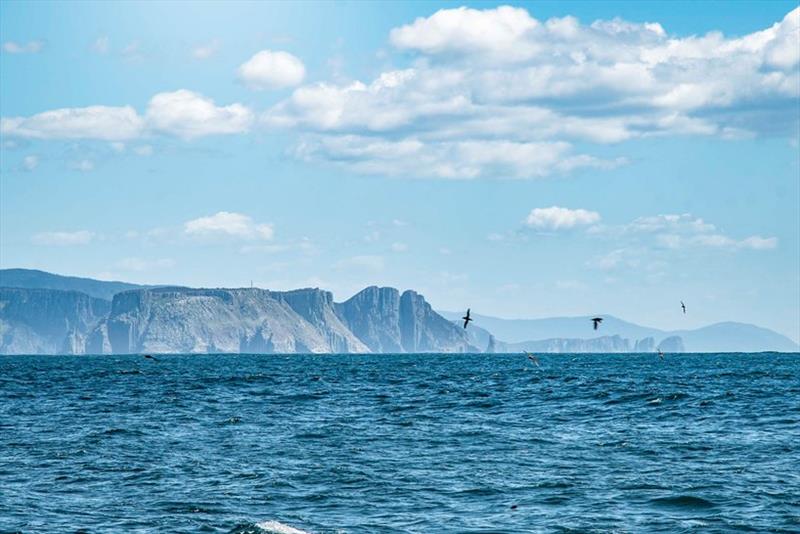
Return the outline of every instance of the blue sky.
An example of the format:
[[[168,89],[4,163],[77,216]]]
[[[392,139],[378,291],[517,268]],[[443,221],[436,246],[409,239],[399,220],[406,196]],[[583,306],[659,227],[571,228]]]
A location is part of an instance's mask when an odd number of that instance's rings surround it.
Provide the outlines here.
[[[486,315],[533,317],[606,313],[660,328],[695,327],[722,320],[752,322],[800,339],[800,73],[800,13],[795,2],[707,2],[363,3],[4,3],[0,4],[0,137],[0,265],[143,283],[172,283],[199,286],[324,287],[342,300],[369,284],[418,289],[439,309],[471,308]],[[679,299],[686,301],[690,314],[679,314]]]

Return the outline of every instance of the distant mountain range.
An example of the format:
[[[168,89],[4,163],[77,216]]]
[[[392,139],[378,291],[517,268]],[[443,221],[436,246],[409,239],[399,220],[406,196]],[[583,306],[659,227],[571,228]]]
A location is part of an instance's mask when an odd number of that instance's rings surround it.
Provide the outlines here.
[[[666,352],[759,351],[796,351],[799,347],[788,338],[769,330],[741,323],[721,323],[694,330],[668,332],[631,323],[605,315],[601,335],[588,328],[589,317],[524,320],[509,320],[473,314],[474,321],[467,330],[462,329],[459,313],[434,311],[421,294],[387,287],[368,287],[344,302],[334,303],[332,293],[315,288],[279,292],[253,288],[214,289],[139,285],[64,276],[28,269],[0,269],[0,354],[114,354],[152,352],[157,353],[294,353],[515,352],[525,350],[540,352],[652,352],[660,348]]]
[[[490,332],[494,337],[497,352],[525,350],[547,352],[649,352],[658,348],[666,340],[670,340],[661,348],[666,351],[707,352],[749,352],[770,351],[793,352],[799,349],[798,344],[785,336],[768,329],[745,323],[723,322],[692,330],[667,331],[635,324],[610,315],[602,315],[603,321],[599,331],[594,331],[591,327],[590,316],[531,319],[505,319],[472,313],[475,328],[471,330],[471,343],[487,347]],[[440,311],[443,316],[455,322],[459,321],[461,314],[456,312]],[[585,342],[592,340],[598,350],[579,350],[575,347],[590,348]],[[566,350],[555,350],[560,344]],[[562,343],[558,340],[565,340],[571,343]],[[682,345],[682,350],[675,350]]]

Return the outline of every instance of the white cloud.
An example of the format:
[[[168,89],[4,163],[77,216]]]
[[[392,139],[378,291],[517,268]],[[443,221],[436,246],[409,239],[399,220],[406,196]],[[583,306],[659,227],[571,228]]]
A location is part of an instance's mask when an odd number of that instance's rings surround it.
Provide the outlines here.
[[[466,54],[487,53],[492,57],[517,60],[529,57],[537,51],[537,46],[525,37],[541,24],[524,9],[507,6],[501,6],[495,9],[477,10],[464,7],[440,10],[428,18],[419,18],[412,24],[393,29],[390,34],[391,43],[397,48],[415,50],[431,54],[460,53]]]
[[[250,216],[237,213],[221,211],[216,214],[187,221],[184,225],[184,233],[190,236],[205,237],[229,237],[247,240],[269,240],[273,238],[274,232],[273,225],[264,223],[255,223]]]
[[[197,93],[186,90],[179,90],[174,92],[160,93],[152,97],[149,103],[145,117],[149,128],[158,131],[172,134],[187,139],[208,135],[242,133],[248,131],[253,119],[252,111],[238,103],[225,106],[216,106],[213,100]]]
[[[689,213],[639,217],[628,224],[613,226],[596,225],[590,233],[595,236],[611,239],[626,245],[594,260],[589,264],[600,269],[611,269],[621,265],[633,265],[638,259],[647,255],[649,251],[670,251],[693,249],[711,249],[732,251],[745,250],[767,250],[777,248],[778,238],[755,235],[742,238],[731,237],[712,224]]]
[[[566,290],[582,290],[586,288],[586,284],[576,280],[558,280],[555,285],[557,289]]]
[[[23,158],[22,164],[22,168],[27,171],[33,171],[38,166],[39,162],[38,156],[34,155],[28,155]]]
[[[150,132],[161,132],[188,139],[209,135],[245,133],[253,121],[253,113],[244,105],[237,103],[226,106],[217,106],[212,99],[188,90],[155,94],[149,102],[146,114],[141,117],[133,107],[92,106],[81,108],[66,108],[43,112],[29,117],[0,118],[0,133],[5,136],[40,139],[91,139],[113,141],[112,149],[119,152],[124,151],[125,145],[121,142],[140,138]]]
[[[202,60],[208,59],[215,55],[219,48],[220,44],[219,40],[215,39],[210,42],[202,45],[196,46],[192,51],[192,55],[195,59]]]
[[[358,255],[340,261],[335,264],[335,268],[342,270],[349,270],[354,269],[358,270],[379,271],[383,270],[385,265],[384,258],[380,256],[370,255]]]
[[[82,172],[89,172],[94,170],[94,164],[91,160],[87,159],[81,159],[70,164],[70,168],[77,171]]]
[[[525,224],[531,228],[547,230],[560,230],[569,229],[579,226],[584,226],[599,222],[601,218],[598,212],[581,209],[572,209],[555,206],[545,208],[536,208],[531,211],[525,220]]]
[[[250,88],[256,90],[275,89],[294,86],[300,84],[305,76],[305,68],[302,62],[296,57],[288,52],[280,51],[262,50],[254,55],[246,62],[241,65],[237,71],[239,79]]]
[[[760,236],[751,236],[739,241],[738,246],[742,248],[749,248],[754,250],[773,249],[777,247],[778,243],[778,239],[774,237],[765,238]]]
[[[381,233],[377,230],[373,230],[364,236],[364,241],[370,243],[379,241],[381,237]]]
[[[44,41],[35,40],[24,43],[19,43],[12,41],[7,41],[3,43],[2,48],[5,52],[12,54],[23,54],[32,53],[30,54],[39,53],[44,47]]]
[[[40,139],[95,139],[113,141],[120,141],[138,137],[143,132],[144,122],[132,107],[89,106],[84,108],[65,108],[44,112],[28,117],[0,118],[0,134],[12,136]]]
[[[133,41],[125,46],[122,50],[121,53],[124,58],[131,61],[139,61],[144,58],[144,54],[141,48],[141,45],[139,41]]]
[[[133,149],[134,153],[140,156],[145,156],[145,157],[153,155],[153,147],[150,145],[140,145]]]
[[[404,252],[408,251],[408,245],[404,243],[398,242],[394,242],[391,246],[392,251],[397,252]]]
[[[116,263],[116,267],[122,270],[140,272],[174,267],[175,261],[169,258],[152,259],[146,259],[135,257],[128,257],[120,260]]]
[[[668,248],[675,249],[691,247],[698,247],[715,248],[733,250],[740,249],[763,250],[773,249],[777,247],[779,241],[774,237],[766,238],[759,236],[752,236],[739,240],[730,237],[722,234],[714,233],[689,236],[674,234],[660,234],[656,236],[658,244]]]
[[[396,48],[420,55],[410,68],[382,72],[371,81],[324,82],[303,86],[262,114],[262,123],[273,128],[289,128],[317,134],[301,138],[296,155],[372,174],[479,177],[508,174],[526,178],[567,171],[584,163],[599,165],[600,159],[590,154],[558,154],[543,167],[519,165],[511,171],[504,165],[473,165],[456,147],[493,142],[510,148],[545,142],[555,147],[579,141],[608,144],[650,136],[697,135],[736,139],[764,133],[786,135],[797,130],[796,100],[800,95],[798,8],[770,28],[737,38],[727,38],[718,32],[688,37],[671,36],[658,22],[633,23],[618,19],[584,25],[571,16],[538,22],[523,8],[502,7],[494,9],[446,9],[391,31],[390,39]],[[408,160],[420,155],[428,171],[422,174]],[[625,162],[615,156],[605,167]]]
[[[110,40],[108,36],[100,36],[91,44],[91,50],[94,52],[102,55],[107,54],[110,50]]]
[[[32,240],[35,244],[53,246],[62,246],[85,245],[91,242],[96,235],[92,232],[81,230],[83,231],[67,232],[60,231],[58,232],[47,232],[39,233],[33,236]]]
[[[295,155],[307,161],[322,160],[362,174],[402,176],[410,178],[427,177],[449,179],[470,179],[486,177],[517,179],[542,177],[554,173],[565,173],[577,168],[608,168],[618,166],[622,161],[608,161],[581,154],[572,154],[570,144],[565,142],[546,143],[542,142],[521,143],[506,141],[483,141],[437,142],[426,143],[414,138],[396,140],[380,138],[348,135],[309,137],[296,147]]]

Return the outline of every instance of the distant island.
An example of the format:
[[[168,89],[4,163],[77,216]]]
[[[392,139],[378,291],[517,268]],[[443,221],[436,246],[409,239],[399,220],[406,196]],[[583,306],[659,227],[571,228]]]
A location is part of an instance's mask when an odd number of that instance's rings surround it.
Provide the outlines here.
[[[539,352],[593,352],[616,353],[641,352],[788,351],[798,351],[797,343],[773,331],[744,323],[719,323],[698,329],[670,332],[641,326],[606,315],[601,336],[587,327],[588,317],[523,320],[510,320],[478,315],[466,331],[461,327],[459,312],[435,312],[423,296],[410,289],[402,292],[392,287],[367,287],[346,301],[335,303],[331,292],[316,288],[276,291],[254,288],[217,288],[157,287],[63,276],[30,269],[0,269],[0,354],[120,354],[150,352],[157,353],[441,353],[534,351]]]

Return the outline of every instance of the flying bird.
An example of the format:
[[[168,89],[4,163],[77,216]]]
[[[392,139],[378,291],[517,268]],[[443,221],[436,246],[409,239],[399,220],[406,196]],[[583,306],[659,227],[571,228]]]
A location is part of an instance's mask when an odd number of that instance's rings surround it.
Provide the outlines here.
[[[686,307],[683,301],[681,301],[681,306],[684,314],[686,314]]]
[[[593,328],[594,330],[598,330],[599,325],[603,320],[603,318],[599,317],[595,317],[590,320],[593,322]]]
[[[539,359],[534,354],[527,352],[526,351],[527,358],[538,367],[540,367]]]
[[[465,316],[461,318],[464,320],[463,328],[466,329],[469,322],[474,320],[470,317],[470,309],[468,309]]]

